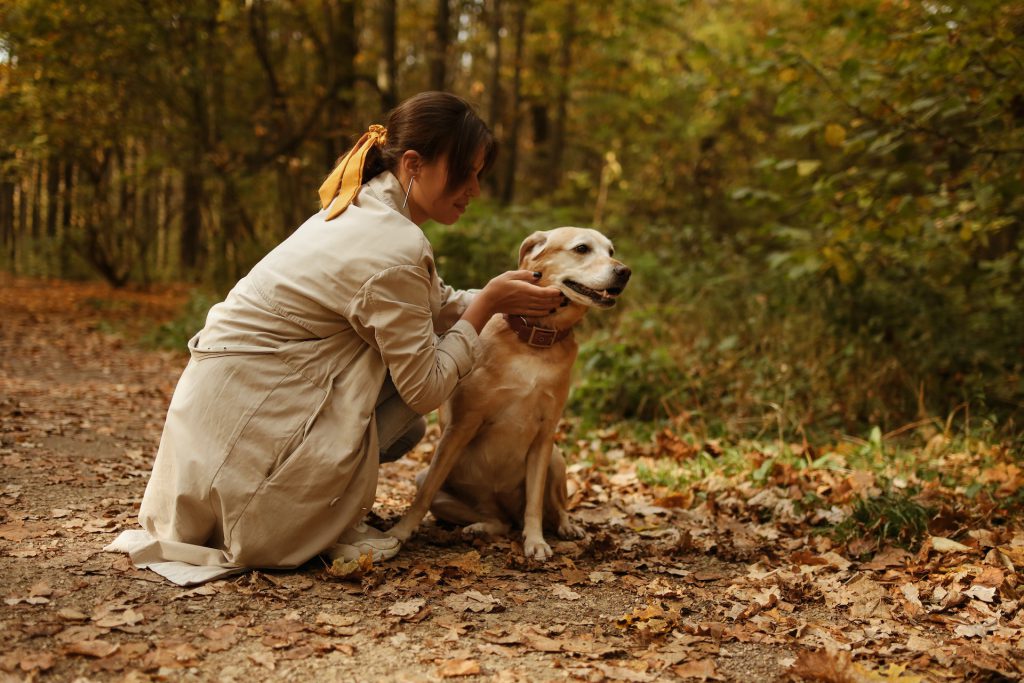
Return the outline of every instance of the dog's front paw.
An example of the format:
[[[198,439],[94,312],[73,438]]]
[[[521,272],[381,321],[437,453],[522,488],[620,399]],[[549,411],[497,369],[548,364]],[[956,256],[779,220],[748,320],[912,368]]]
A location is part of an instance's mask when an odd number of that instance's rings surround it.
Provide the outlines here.
[[[542,561],[548,559],[553,555],[553,551],[547,542],[541,537],[539,538],[528,538],[524,539],[524,553],[527,558],[540,560]]]
[[[502,536],[508,532],[508,526],[500,523],[492,522],[478,522],[463,527],[462,531],[464,535],[481,536]]]
[[[404,544],[409,539],[414,529],[400,522],[385,532],[389,536],[395,538]]]
[[[563,539],[567,539],[571,540],[584,538],[586,533],[582,526],[578,525],[570,520],[567,519],[559,524],[557,531],[558,536]]]

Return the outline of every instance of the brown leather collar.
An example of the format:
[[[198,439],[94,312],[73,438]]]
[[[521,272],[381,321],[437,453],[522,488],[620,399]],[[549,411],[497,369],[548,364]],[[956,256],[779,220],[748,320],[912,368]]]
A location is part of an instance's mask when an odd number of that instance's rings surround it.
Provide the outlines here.
[[[550,348],[556,343],[568,337],[572,332],[573,328],[559,329],[530,324],[526,319],[520,316],[512,316],[505,314],[504,318],[510,327],[516,334],[520,340],[536,348]]]

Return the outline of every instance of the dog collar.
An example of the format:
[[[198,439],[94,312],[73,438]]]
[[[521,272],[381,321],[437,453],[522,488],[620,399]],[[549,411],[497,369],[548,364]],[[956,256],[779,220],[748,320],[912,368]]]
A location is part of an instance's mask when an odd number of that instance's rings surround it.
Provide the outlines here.
[[[550,348],[556,343],[568,337],[572,332],[572,327],[560,330],[529,323],[523,316],[511,316],[505,313],[504,317],[509,326],[516,334],[520,340],[536,348]]]

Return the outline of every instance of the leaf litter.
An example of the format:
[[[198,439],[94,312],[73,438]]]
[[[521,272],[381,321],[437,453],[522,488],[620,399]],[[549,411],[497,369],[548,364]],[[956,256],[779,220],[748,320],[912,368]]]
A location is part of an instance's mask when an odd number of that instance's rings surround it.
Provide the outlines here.
[[[913,481],[934,517],[921,544],[904,549],[860,533],[843,540],[820,530],[852,518],[859,500],[882,491],[883,478],[845,462],[852,455],[837,447],[829,467],[797,469],[750,446],[750,469],[730,476],[718,469],[675,490],[645,475],[659,464],[729,457],[718,442],[694,447],[669,429],[640,444],[609,429],[561,445],[570,457],[571,513],[589,532],[584,541],[551,542],[557,554],[545,564],[525,559],[518,538],[472,538],[429,521],[393,561],[330,563],[317,559],[291,572],[256,572],[184,590],[99,549],[119,531],[133,526],[170,395],[185,358],[179,354],[141,350],[109,333],[81,302],[90,297],[119,300],[128,316],[169,314],[181,298],[3,278],[0,380],[0,567],[5,577],[0,675],[13,678],[156,680],[188,675],[225,680],[262,679],[269,675],[303,679],[381,680],[600,681],[722,680],[913,681],[966,678],[1017,679],[1023,673],[1021,596],[1024,538],[1017,511],[966,497],[960,488]],[[382,467],[374,524],[394,523],[413,495],[413,476],[430,459],[438,434],[434,427],[410,457]],[[1021,477],[1006,449],[978,445],[979,458],[954,450],[935,456],[933,465],[966,472],[1012,496]]]

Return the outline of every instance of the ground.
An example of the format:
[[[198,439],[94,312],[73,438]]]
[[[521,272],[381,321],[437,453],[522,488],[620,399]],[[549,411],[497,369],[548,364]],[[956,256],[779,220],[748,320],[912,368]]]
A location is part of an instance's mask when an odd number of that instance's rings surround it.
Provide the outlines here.
[[[810,514],[793,504],[810,480],[780,467],[758,487],[721,476],[710,476],[693,490],[675,491],[640,481],[637,462],[690,457],[683,441],[667,432],[633,452],[609,431],[562,444],[570,459],[573,514],[589,531],[585,541],[553,543],[557,555],[546,563],[527,562],[516,538],[470,539],[430,520],[394,560],[348,576],[318,558],[293,571],[257,572],[195,588],[180,588],[102,548],[122,529],[133,528],[173,387],[187,357],[180,352],[148,350],[135,342],[143,328],[174,315],[181,293],[115,292],[99,285],[18,279],[0,274],[0,572],[5,579],[0,617],[0,680],[158,680],[519,681],[820,680],[825,681],[1016,680],[1022,673],[1020,586],[1024,539],[1018,520],[994,509],[946,536],[931,536],[913,552],[855,541],[841,545],[828,534],[812,533],[813,524],[844,513],[842,503]],[[382,468],[375,521],[392,524],[413,496],[412,478],[428,459],[437,437],[436,427],[411,456]],[[815,473],[816,496],[848,501],[871,486],[870,475],[841,468]]]

